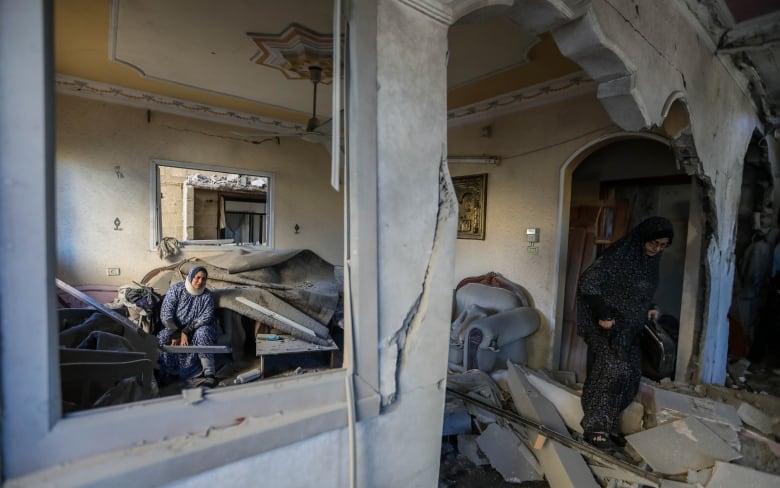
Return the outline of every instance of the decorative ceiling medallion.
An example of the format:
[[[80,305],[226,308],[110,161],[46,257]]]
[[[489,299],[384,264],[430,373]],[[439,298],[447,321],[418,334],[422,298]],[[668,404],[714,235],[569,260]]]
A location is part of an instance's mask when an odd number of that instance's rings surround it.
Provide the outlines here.
[[[297,79],[310,80],[309,66],[318,66],[322,68],[322,83],[329,84],[332,78],[333,39],[331,34],[320,34],[310,30],[298,24],[292,23],[281,34],[262,34],[246,33],[260,50],[251,58],[254,63],[278,69],[289,79]]]

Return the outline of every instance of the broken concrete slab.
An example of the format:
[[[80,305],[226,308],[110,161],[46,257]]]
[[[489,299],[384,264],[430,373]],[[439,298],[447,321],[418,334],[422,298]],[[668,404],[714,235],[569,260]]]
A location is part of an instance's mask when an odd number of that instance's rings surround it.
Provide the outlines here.
[[[481,435],[467,434],[457,435],[457,444],[458,452],[463,455],[475,465],[480,466],[489,464],[489,460],[487,459],[479,448],[477,440]]]
[[[756,429],[763,434],[768,435],[772,434],[773,424],[775,423],[771,417],[749,403],[742,402],[737,410],[737,413],[744,423]]]
[[[780,417],[780,397],[774,395],[770,395],[738,389],[728,388],[723,386],[710,384],[696,385],[695,390],[702,395],[717,401],[730,404],[737,409],[742,402],[746,402],[757,408],[771,417]]]
[[[698,418],[708,419],[718,422],[730,424],[736,428],[740,428],[742,423],[737,411],[733,406],[706,398],[695,397],[669,390],[661,389],[647,383],[640,383],[640,394],[643,402],[653,415],[657,425],[673,420],[676,415],[689,416],[694,416]]]
[[[683,482],[665,479],[663,479],[660,488],[699,488],[702,486],[697,484],[691,484]]]
[[[502,390],[494,380],[486,373],[480,370],[470,370],[463,373],[453,374],[447,375],[447,387],[489,404],[498,407],[502,407]],[[497,422],[496,416],[484,410],[469,404],[467,408],[477,421],[484,424]]]
[[[739,437],[745,441],[755,441],[765,445],[768,450],[776,457],[780,457],[780,444],[762,435],[747,429],[742,429],[739,433]]]
[[[739,487],[762,488],[777,488],[780,484],[780,476],[758,471],[739,465],[718,461],[715,464],[711,478],[705,486],[707,488],[732,488]]]
[[[548,439],[539,450],[535,451],[549,483],[552,488],[576,487],[581,488],[595,488],[599,486],[583,457],[574,450],[555,441]],[[552,404],[530,383],[523,368],[507,361],[507,379],[515,406],[519,414],[536,422],[562,435],[571,437],[563,421]]]
[[[490,425],[477,440],[477,444],[493,466],[508,482],[519,483],[524,481],[539,480],[543,479],[543,472],[535,458],[515,432],[509,428],[494,423]]]
[[[632,486],[643,486],[655,488],[659,488],[659,485],[650,482],[645,478],[640,477],[622,469],[591,464],[590,467],[596,477],[605,481],[604,485],[612,486],[608,484],[610,480],[620,480],[626,482]]]
[[[574,391],[547,378],[533,371],[525,369],[525,371],[530,382],[544,397],[552,403],[569,429],[582,434],[583,430],[580,423],[584,414],[581,404],[581,397]]]
[[[686,473],[690,470],[699,470],[712,466],[717,460],[730,461],[740,458],[741,454],[730,447],[700,421],[693,417],[683,419],[627,436],[626,441],[647,463],[655,472],[668,475],[681,475]]]
[[[699,419],[704,425],[712,431],[732,448],[736,451],[741,451],[741,443],[739,437],[739,433],[741,429],[735,429],[730,424],[726,424],[705,419]]]
[[[686,479],[688,483],[698,486],[702,486],[708,482],[712,475],[713,467],[707,468],[697,471],[692,470],[688,472]]]

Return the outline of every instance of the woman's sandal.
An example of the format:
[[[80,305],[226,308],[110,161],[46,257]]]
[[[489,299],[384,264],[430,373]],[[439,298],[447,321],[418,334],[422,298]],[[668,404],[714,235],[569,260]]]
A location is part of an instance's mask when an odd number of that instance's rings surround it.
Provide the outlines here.
[[[610,434],[603,432],[586,432],[583,437],[586,442],[591,445],[603,451],[613,451],[618,448],[617,444],[611,439]]]

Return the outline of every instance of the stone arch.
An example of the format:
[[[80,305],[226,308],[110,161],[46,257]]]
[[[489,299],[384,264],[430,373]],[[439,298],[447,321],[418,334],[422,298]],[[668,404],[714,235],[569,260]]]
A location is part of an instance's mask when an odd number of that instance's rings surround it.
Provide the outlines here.
[[[624,130],[636,131],[649,126],[651,122],[643,101],[635,86],[635,69],[618,47],[607,39],[594,12],[586,6],[590,3],[582,0],[478,0],[456,0],[451,3],[449,23],[453,23],[462,17],[484,8],[499,9],[514,20],[517,24],[535,34],[551,31],[562,54],[577,63],[598,85],[597,96],[614,122]],[[419,3],[412,0],[405,0],[410,3]]]

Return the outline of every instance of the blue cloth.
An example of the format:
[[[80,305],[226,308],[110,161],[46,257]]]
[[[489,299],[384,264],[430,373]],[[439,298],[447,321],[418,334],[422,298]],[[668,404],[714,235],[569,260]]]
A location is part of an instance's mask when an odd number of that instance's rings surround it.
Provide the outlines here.
[[[158,335],[158,341],[161,346],[169,345],[171,336],[180,332],[186,333],[191,345],[200,346],[207,346],[216,345],[218,334],[215,318],[215,305],[213,295],[210,290],[205,289],[201,295],[196,296],[192,295],[186,290],[184,281],[171,286],[164,297],[160,317],[163,323],[168,324],[174,323],[175,328],[164,328]],[[191,376],[199,372],[200,358],[209,361],[213,366],[214,362],[214,354],[205,354],[161,353],[160,362],[163,374],[168,375]]]

